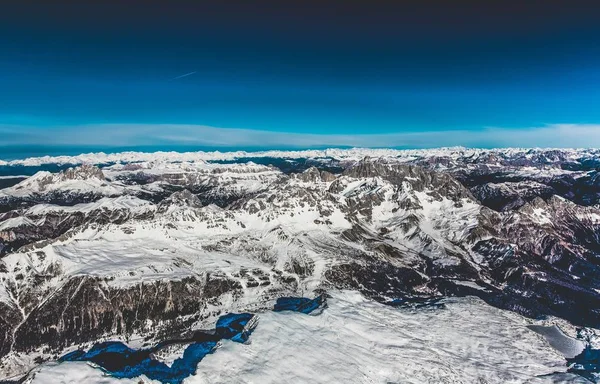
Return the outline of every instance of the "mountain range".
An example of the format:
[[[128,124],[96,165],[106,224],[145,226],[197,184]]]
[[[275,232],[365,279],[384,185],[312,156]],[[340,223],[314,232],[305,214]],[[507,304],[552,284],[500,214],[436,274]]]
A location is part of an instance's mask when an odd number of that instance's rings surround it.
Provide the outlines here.
[[[372,309],[379,314],[393,308],[418,312],[415,316],[437,316],[436,302],[454,308],[453,300],[477,300],[479,306],[516,315],[528,324],[560,324],[562,336],[583,347],[567,359],[588,351],[591,355],[546,375],[551,380],[598,380],[597,347],[600,321],[600,150],[442,148],[433,150],[341,149],[306,151],[87,154],[78,156],[34,158],[0,163],[0,175],[10,179],[0,193],[0,377],[32,380],[31,371],[73,349],[106,340],[157,342],[209,326],[217,317],[230,312],[265,313],[277,298],[331,296],[333,311],[350,301],[357,305],[382,305],[387,309]],[[522,376],[488,374],[479,382],[521,382]],[[460,372],[446,382],[477,382],[462,378]]]

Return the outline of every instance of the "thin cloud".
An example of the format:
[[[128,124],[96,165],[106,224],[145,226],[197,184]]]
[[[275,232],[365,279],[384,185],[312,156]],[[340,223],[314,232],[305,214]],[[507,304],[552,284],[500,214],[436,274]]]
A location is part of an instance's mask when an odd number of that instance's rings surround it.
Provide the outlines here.
[[[170,79],[169,81],[171,81],[179,79],[193,75],[197,73],[197,71],[192,71],[194,72],[191,72],[178,76],[175,77]]]
[[[94,125],[37,128],[20,126],[0,126],[4,144],[8,146],[46,145],[77,146],[90,145],[112,147],[126,146],[177,145],[219,147],[299,148],[322,147],[388,147],[427,148],[447,146],[486,147],[579,147],[600,147],[600,124],[556,124],[539,127],[515,128],[488,127],[480,130],[449,130],[418,132],[403,132],[384,134],[314,134],[279,132],[231,128],[220,128],[196,125],[158,124],[102,124]]]

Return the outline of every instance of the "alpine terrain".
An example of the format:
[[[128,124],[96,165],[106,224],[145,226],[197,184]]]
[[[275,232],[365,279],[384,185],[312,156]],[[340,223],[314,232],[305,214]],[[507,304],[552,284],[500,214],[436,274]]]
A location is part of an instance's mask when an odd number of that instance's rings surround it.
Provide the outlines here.
[[[600,383],[600,150],[481,149],[445,148],[433,150],[339,149],[304,151],[85,154],[79,156],[43,157],[0,163],[0,381],[29,383],[230,383],[234,382],[483,383]]]

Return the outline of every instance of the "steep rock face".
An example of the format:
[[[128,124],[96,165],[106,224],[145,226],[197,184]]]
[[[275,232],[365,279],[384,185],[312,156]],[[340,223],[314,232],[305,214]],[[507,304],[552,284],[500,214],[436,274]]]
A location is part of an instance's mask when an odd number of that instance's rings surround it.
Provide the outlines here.
[[[178,206],[186,206],[198,209],[202,207],[202,203],[199,198],[188,190],[184,190],[182,191],[176,192],[161,202],[158,206],[158,212],[165,212],[169,207],[173,205]]]
[[[12,211],[1,216],[4,220],[0,225],[0,242],[3,246],[2,254],[16,250],[20,247],[37,241],[54,239],[73,229],[87,226],[91,224],[98,225],[105,225],[111,223],[125,223],[128,219],[150,217],[153,213],[154,207],[149,202],[128,196],[114,198],[103,198],[94,203],[87,203],[71,206],[59,206],[48,204],[40,204],[23,211]]]
[[[598,290],[600,281],[598,256],[599,212],[595,208],[582,207],[562,198],[554,196],[547,201],[537,198],[523,206],[517,211],[504,216],[494,237],[480,240],[475,244],[474,249],[480,257],[484,257],[485,263],[490,268],[491,276],[499,286],[503,282],[506,287],[527,297],[542,312],[538,314],[550,314],[566,318],[575,323],[599,326],[600,295]]]
[[[4,356],[12,350],[15,343],[14,332],[15,325],[22,321],[23,317],[22,313],[16,307],[4,302],[0,302],[0,356]]]
[[[296,174],[296,177],[304,182],[311,182],[315,183],[324,182],[331,182],[335,180],[336,176],[329,172],[324,170],[322,171],[317,168],[313,166],[301,173]]]
[[[82,166],[67,169],[57,174],[53,174],[46,171],[39,172],[15,186],[3,191],[4,194],[11,195],[23,195],[40,194],[54,190],[69,187],[84,189],[88,189],[98,185],[106,185],[106,179],[101,169],[92,165],[80,165]],[[82,183],[74,183],[78,181]]]
[[[325,277],[332,283],[335,288],[342,289],[351,289],[358,290],[367,295],[383,301],[393,298],[403,297],[409,294],[414,294],[416,288],[420,287],[426,283],[428,279],[413,269],[394,266],[393,264],[380,261],[375,261],[367,264],[359,263],[348,263],[336,265],[326,272]]]
[[[498,211],[505,211],[517,209],[522,206],[538,197],[545,199],[549,198],[557,193],[552,187],[533,181],[525,181],[521,182],[489,183],[473,187],[471,191],[476,198],[484,205]]]
[[[134,331],[149,334],[160,332],[176,333],[185,330],[194,321],[210,299],[218,297],[227,293],[234,294],[241,289],[239,283],[231,279],[208,277],[204,280],[185,278],[180,281],[153,282],[123,289],[112,287],[101,279],[83,276],[72,278],[51,296],[28,313],[24,322],[16,329],[14,339],[14,350],[18,352],[28,352],[42,345],[54,350],[78,343],[92,341],[108,335],[131,335]],[[189,314],[196,317],[186,318]]]
[[[187,189],[197,196],[204,205],[213,204],[224,207],[244,197],[263,191],[272,183],[278,180],[283,174],[276,168],[251,163],[245,164],[209,164],[200,160],[200,162],[171,164],[162,162],[156,163],[152,162],[138,164],[133,168],[127,165],[109,167],[106,173],[128,185],[134,183],[154,186],[160,188],[169,188],[172,192],[176,188]]]
[[[117,196],[122,194],[122,187],[111,183],[106,179],[101,169],[92,165],[82,165],[77,167],[67,169],[56,174],[45,171],[41,171],[17,184],[11,187],[0,190],[0,213],[15,209],[29,207],[39,203],[45,203],[65,205],[93,202],[105,196]]]
[[[58,177],[60,181],[69,180],[88,180],[94,178],[100,180],[105,180],[105,176],[101,169],[93,165],[85,164],[78,167],[70,168],[60,173]]]
[[[600,204],[600,178],[597,170],[593,170],[582,175],[564,175],[551,179],[547,184],[557,191],[557,194],[570,200],[578,204],[586,206],[591,206]]]
[[[360,178],[379,177],[394,185],[400,185],[407,180],[415,191],[435,190],[438,197],[444,196],[452,199],[467,198],[473,197],[461,184],[448,174],[430,171],[424,168],[416,166],[393,163],[383,160],[373,160],[365,158],[345,171],[342,175],[355,178]]]

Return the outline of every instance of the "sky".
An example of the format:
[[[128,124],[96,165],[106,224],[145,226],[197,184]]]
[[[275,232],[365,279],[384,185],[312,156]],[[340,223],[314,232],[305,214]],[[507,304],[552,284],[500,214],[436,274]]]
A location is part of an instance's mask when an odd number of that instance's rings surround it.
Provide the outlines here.
[[[23,0],[0,3],[0,153],[55,152],[69,149],[164,148],[306,148],[348,146],[416,148],[461,145],[475,147],[529,147],[600,146],[600,4],[596,1],[429,1],[337,0],[175,1],[138,0],[70,1]]]

